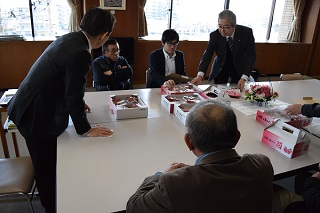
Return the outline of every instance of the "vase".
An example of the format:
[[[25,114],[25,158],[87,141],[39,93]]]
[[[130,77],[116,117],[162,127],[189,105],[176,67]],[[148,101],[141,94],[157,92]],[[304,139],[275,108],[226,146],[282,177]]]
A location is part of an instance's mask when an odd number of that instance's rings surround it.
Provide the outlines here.
[[[268,106],[268,101],[256,101],[255,103],[260,107],[264,106]]]

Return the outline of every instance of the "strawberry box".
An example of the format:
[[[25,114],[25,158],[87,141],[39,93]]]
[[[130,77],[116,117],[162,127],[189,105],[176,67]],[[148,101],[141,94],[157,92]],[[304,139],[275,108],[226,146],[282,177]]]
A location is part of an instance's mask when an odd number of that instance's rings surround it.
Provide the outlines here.
[[[189,110],[193,107],[194,103],[184,103],[182,104],[176,104],[176,106],[174,108],[174,116],[175,114],[177,118],[185,125],[187,116],[189,112]]]
[[[256,120],[265,125],[266,126],[272,124],[275,120],[279,119],[284,122],[296,128],[300,129],[311,124],[312,123],[312,119],[302,115],[287,115],[284,111],[284,110],[286,106],[265,110],[263,112],[259,110],[257,110],[256,116]]]
[[[174,107],[176,104],[187,103],[197,103],[203,100],[206,100],[198,93],[194,93],[192,94],[184,94],[166,95],[162,95],[161,98],[161,102],[162,106],[166,109],[171,113],[173,113]]]
[[[293,158],[300,155],[307,153],[309,146],[310,142],[309,138],[305,132],[279,120],[276,121],[264,129],[262,137],[262,142],[267,145],[284,155],[290,158]]]
[[[116,119],[140,118],[144,117],[148,117],[148,107],[144,102],[138,95],[134,94],[129,94],[127,95],[110,95],[109,104],[110,104],[110,108],[113,114],[115,115]]]
[[[193,84],[178,84],[173,86],[169,85],[162,85],[161,88],[161,94],[163,95],[180,94],[186,94],[199,93],[203,91],[200,88]]]

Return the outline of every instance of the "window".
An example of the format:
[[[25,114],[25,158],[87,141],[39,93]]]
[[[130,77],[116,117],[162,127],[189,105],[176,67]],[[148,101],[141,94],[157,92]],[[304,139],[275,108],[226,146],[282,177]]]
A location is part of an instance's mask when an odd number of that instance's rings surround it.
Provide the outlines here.
[[[224,9],[225,5],[237,15],[237,24],[244,25],[252,28],[256,41],[277,40],[285,40],[289,30],[293,17],[293,0],[266,0],[262,1],[250,0],[214,0],[216,1],[208,0],[147,0],[145,10],[149,35],[144,38],[160,40],[162,32],[166,29],[171,28],[176,30],[179,34],[181,40],[209,40],[209,33],[217,29],[217,24],[218,14]]]
[[[34,31],[34,36],[38,37],[43,36],[47,37],[58,36],[68,33],[69,22],[70,18],[71,10],[68,4],[67,0],[14,0],[6,1],[0,1],[0,35],[21,35],[25,37],[32,37],[32,31]],[[33,22],[33,27],[31,23],[29,4],[29,1],[30,1],[32,6]]]

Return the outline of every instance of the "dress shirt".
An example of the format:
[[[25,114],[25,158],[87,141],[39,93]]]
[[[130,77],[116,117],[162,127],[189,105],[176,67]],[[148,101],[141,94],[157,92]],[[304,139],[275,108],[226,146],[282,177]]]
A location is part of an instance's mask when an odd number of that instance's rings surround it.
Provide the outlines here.
[[[163,49],[163,51],[165,58],[165,76],[166,76],[170,74],[176,73],[175,62],[175,57],[176,55],[175,51],[172,57],[169,56],[167,52]]]

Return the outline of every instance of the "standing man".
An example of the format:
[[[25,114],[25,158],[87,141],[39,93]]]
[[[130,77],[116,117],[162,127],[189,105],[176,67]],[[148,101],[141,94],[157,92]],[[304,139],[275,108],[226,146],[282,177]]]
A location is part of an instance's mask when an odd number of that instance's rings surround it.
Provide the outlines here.
[[[219,101],[209,100],[196,104],[191,110],[187,117],[186,124],[186,132],[184,139],[187,146],[197,157],[194,165],[190,166],[183,163],[172,163],[170,167],[162,174],[158,172],[154,175],[147,177],[139,188],[130,198],[127,203],[127,213],[160,212],[186,212],[190,213],[207,212],[250,212],[268,213],[272,212],[273,174],[273,168],[270,161],[266,156],[259,154],[245,154],[242,156],[238,155],[234,148],[238,142],[241,134],[238,130],[236,116],[232,108]]]
[[[250,76],[254,66],[256,58],[255,42],[252,29],[247,27],[236,24],[236,16],[231,10],[224,10],[219,14],[218,21],[218,29],[210,34],[210,40],[199,64],[197,77],[192,80],[192,83],[198,85],[204,77],[214,53],[216,53],[209,76],[209,81],[214,80],[214,84],[224,84],[228,82],[229,78],[231,78],[231,83],[237,83],[239,89],[243,90],[245,82]]]
[[[163,32],[161,42],[163,47],[154,51],[149,54],[149,60],[150,78],[148,81],[146,86],[149,88],[157,88],[161,87],[161,85],[165,84],[169,85],[173,85],[177,82],[172,78],[179,78],[179,76],[186,76],[184,57],[183,52],[176,50],[179,43],[179,34],[173,29],[168,29]]]
[[[76,132],[81,136],[86,136],[90,137],[99,136],[108,136],[112,134],[111,129],[100,127],[91,127],[87,119],[85,111],[90,111],[90,109],[85,103],[83,99],[85,90],[86,76],[88,70],[91,64],[91,49],[99,48],[105,43],[113,29],[115,21],[114,17],[109,11],[98,8],[91,8],[85,14],[80,24],[80,31],[67,34],[59,38],[53,42],[48,47],[32,66],[28,74],[19,87],[18,91],[9,103],[8,110],[9,117],[16,125],[18,129],[26,141],[28,149],[32,159],[36,177],[36,182],[40,197],[41,202],[47,213],[52,213],[56,212],[56,176],[57,138],[68,126],[69,115],[71,116]]]
[[[133,73],[133,71],[131,67],[125,58],[119,55],[120,53],[120,48],[118,42],[114,39],[108,39],[102,48],[103,54],[94,60],[92,66],[93,73],[94,79],[94,86],[97,91],[125,90],[132,89],[131,83],[130,79]]]

